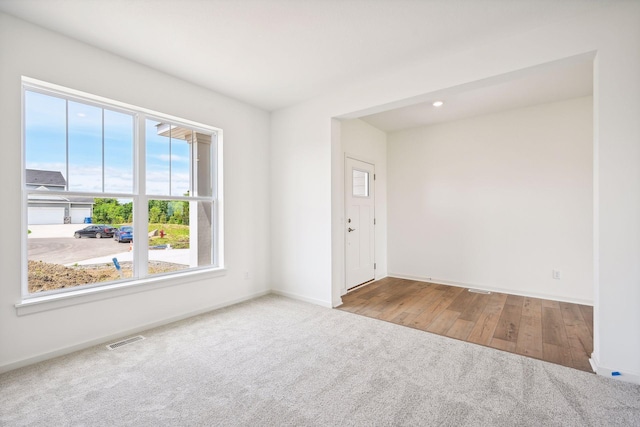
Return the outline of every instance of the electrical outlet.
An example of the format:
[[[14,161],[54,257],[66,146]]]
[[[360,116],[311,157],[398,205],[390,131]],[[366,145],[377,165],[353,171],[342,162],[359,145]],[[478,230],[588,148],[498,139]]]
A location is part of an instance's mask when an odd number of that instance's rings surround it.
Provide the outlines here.
[[[561,278],[561,271],[556,269],[552,270],[552,275],[553,279],[560,280]]]
[[[249,279],[250,277],[249,273],[247,270],[244,274],[244,279]]]

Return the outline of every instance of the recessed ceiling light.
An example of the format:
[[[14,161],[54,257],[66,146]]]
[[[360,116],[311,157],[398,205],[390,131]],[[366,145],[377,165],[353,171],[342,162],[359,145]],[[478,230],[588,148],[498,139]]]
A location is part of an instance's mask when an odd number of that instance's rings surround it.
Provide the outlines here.
[[[440,107],[445,103],[442,101],[436,101],[431,104],[435,107]]]

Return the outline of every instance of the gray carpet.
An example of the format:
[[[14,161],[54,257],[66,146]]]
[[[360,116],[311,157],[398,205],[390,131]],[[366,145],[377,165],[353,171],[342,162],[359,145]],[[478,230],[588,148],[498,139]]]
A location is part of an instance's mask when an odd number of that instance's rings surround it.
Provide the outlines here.
[[[0,426],[44,425],[57,426],[171,426],[254,425],[334,426],[357,425],[535,426],[640,425],[640,387],[587,373],[335,310],[331,310],[277,296],[268,296],[142,333],[147,339],[112,351],[100,346],[0,375]]]

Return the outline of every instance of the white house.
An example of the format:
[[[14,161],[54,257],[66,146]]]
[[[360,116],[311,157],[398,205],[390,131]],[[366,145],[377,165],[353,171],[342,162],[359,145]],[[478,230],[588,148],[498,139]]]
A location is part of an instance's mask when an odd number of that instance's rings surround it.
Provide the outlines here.
[[[68,223],[79,224],[84,222],[86,218],[91,217],[92,213],[93,200],[89,198],[41,194],[34,195],[29,196],[28,211],[28,224],[61,224]],[[41,191],[64,191],[66,185],[66,181],[60,171],[51,171],[30,169],[26,169],[26,178],[25,182],[27,187]]]

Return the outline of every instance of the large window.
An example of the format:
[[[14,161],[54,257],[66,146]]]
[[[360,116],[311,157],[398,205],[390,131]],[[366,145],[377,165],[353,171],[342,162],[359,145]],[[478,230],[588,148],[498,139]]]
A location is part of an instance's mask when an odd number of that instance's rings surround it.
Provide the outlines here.
[[[219,237],[218,158],[221,130],[127,105],[25,79],[23,83],[24,168],[23,185],[27,241],[26,271],[28,276],[22,293],[26,297],[129,282],[137,284],[159,275],[180,274],[186,270],[218,268],[221,259]]]

